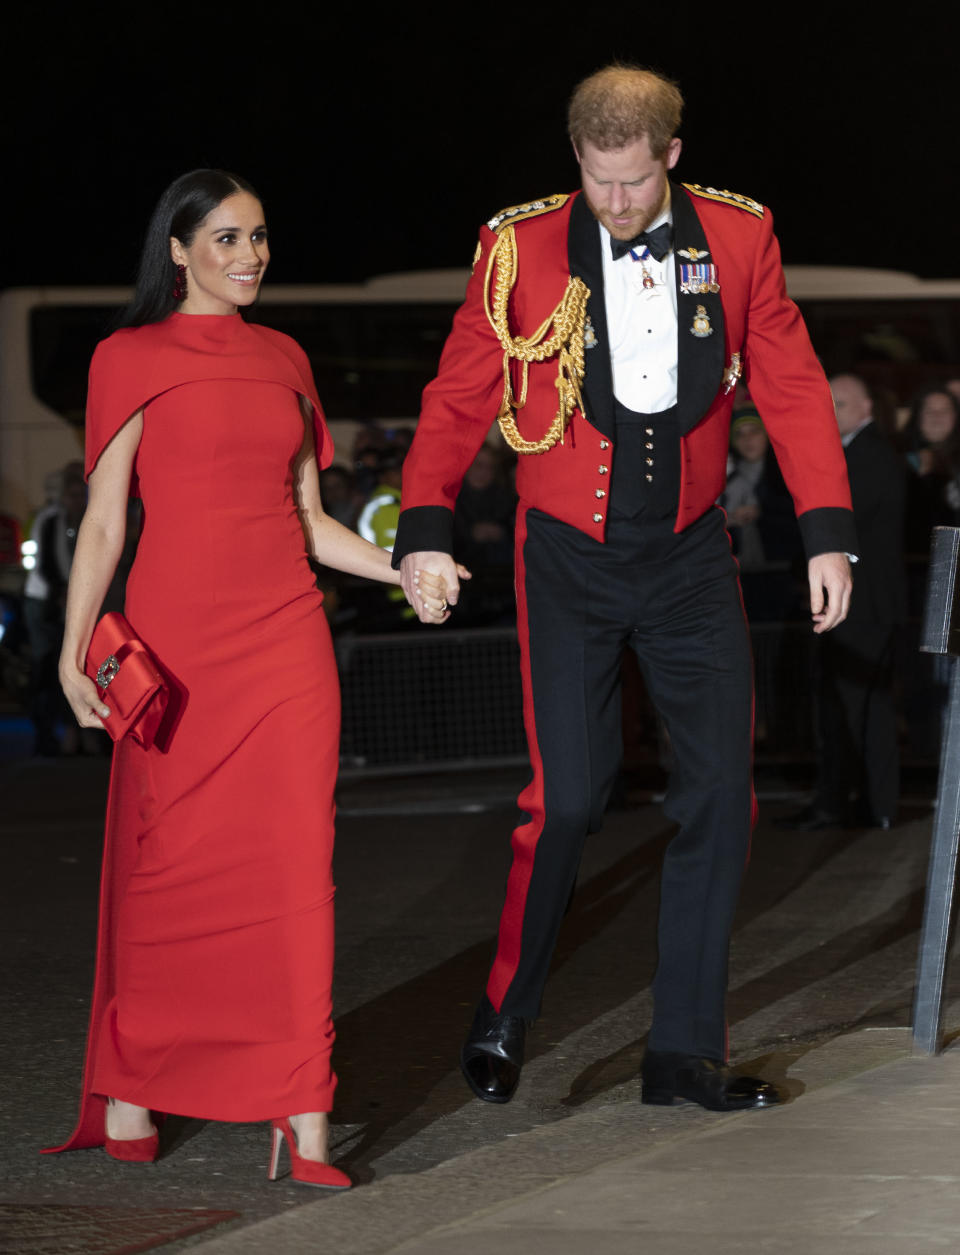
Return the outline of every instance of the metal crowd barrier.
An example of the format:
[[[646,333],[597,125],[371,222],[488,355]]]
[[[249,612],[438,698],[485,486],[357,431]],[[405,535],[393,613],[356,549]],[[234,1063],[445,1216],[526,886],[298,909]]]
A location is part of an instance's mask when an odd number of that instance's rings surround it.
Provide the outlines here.
[[[351,776],[521,765],[526,762],[518,647],[514,628],[456,630],[440,629],[337,638],[336,649],[342,689],[343,728],[341,748],[341,774]],[[807,760],[813,753],[810,665],[812,639],[808,623],[757,623],[752,629],[756,684],[757,758]]]
[[[369,774],[520,765],[528,761],[523,729],[519,652],[514,628],[457,630],[433,629],[337,639],[336,649],[342,692],[341,774]]]

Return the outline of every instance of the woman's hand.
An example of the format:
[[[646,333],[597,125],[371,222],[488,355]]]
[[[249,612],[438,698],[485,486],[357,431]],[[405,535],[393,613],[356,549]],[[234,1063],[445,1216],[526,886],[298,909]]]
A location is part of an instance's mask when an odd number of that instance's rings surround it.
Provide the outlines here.
[[[61,661],[60,670],[60,680],[63,691],[80,727],[103,729],[102,720],[110,715],[110,708],[101,700],[96,686],[92,680],[71,664]]]
[[[414,593],[417,603],[415,607],[422,622],[438,624],[446,622],[451,613],[447,598],[447,588],[443,577],[432,572],[417,570],[413,575]],[[457,574],[460,580],[472,578],[471,572],[461,564],[456,564]]]

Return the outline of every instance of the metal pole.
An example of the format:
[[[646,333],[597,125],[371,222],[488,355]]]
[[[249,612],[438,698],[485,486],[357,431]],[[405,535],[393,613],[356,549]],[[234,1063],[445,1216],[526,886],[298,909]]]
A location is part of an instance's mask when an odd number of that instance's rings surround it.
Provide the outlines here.
[[[950,678],[948,702],[942,740],[937,798],[919,955],[913,1025],[914,1053],[937,1054],[941,1040],[943,1000],[960,835],[960,667],[957,660],[960,613],[957,568],[960,557],[960,528],[935,528],[920,650],[949,657]]]
[[[937,1054],[940,1048],[943,995],[950,935],[950,927],[960,836],[960,667],[956,658],[949,658],[951,674],[947,718],[941,751],[940,772],[920,948],[913,1028],[915,1053]]]

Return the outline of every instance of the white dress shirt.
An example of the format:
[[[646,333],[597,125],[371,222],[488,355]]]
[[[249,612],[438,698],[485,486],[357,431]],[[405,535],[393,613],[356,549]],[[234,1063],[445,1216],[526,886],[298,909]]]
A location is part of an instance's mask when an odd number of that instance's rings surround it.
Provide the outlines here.
[[[605,302],[614,395],[624,405],[634,411],[652,414],[671,408],[677,402],[677,295],[673,251],[658,262],[650,255],[641,264],[628,253],[614,262],[608,230],[598,223],[601,241]],[[650,224],[648,231],[673,220],[669,207]],[[644,267],[656,285],[650,290],[642,286]]]

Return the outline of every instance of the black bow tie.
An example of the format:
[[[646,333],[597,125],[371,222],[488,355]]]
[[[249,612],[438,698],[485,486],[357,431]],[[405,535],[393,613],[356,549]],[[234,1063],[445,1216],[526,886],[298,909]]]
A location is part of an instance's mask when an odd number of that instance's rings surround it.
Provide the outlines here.
[[[611,236],[611,246],[613,259],[617,260],[625,255],[632,249],[639,247],[646,246],[656,261],[660,262],[671,251],[673,231],[671,223],[665,222],[650,232],[642,232],[629,240],[620,240]]]

